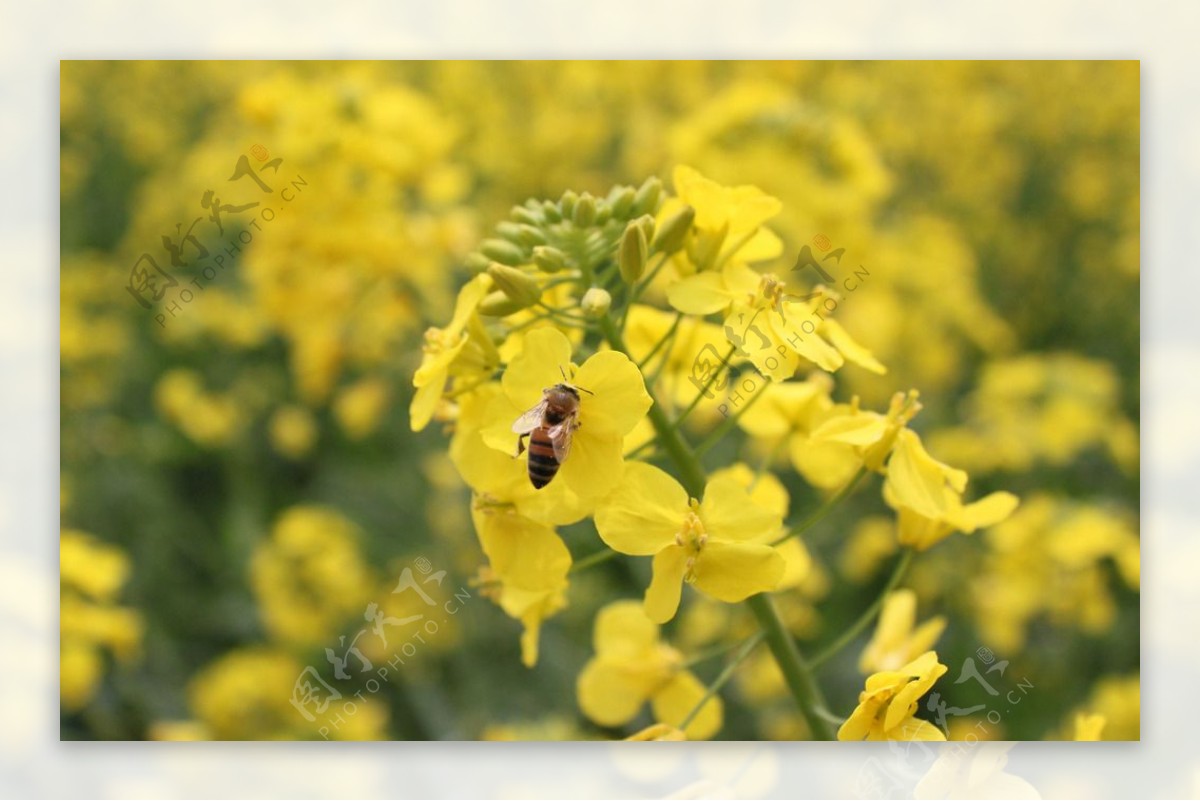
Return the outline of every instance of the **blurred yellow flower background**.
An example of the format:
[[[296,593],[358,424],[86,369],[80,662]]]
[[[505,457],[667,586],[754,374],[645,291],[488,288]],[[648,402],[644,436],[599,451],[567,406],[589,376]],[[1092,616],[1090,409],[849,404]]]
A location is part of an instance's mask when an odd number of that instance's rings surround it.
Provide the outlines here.
[[[1139,74],[1136,62],[63,62],[61,72],[61,732],[64,739],[781,739],[817,736],[773,637],[740,601],[762,591],[823,692],[815,713],[846,739],[1136,739],[1139,735]],[[579,434],[557,480],[535,492],[515,451],[513,420],[559,379],[583,387]],[[705,482],[675,470],[657,413],[712,468]],[[626,347],[592,343],[598,326],[613,324]],[[586,274],[610,254],[611,273]],[[573,280],[595,281],[584,301]]]

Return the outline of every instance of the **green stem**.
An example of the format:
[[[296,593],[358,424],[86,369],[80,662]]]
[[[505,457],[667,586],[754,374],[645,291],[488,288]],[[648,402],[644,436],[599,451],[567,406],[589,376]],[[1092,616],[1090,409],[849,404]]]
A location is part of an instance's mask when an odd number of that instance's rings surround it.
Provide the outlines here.
[[[628,300],[623,314],[622,315],[619,331],[623,333],[627,319],[629,310],[637,301],[667,262],[668,254],[661,252],[657,263],[643,279],[631,288]]]
[[[588,555],[573,563],[567,574],[575,574],[596,565],[610,560],[614,558],[618,555],[616,551],[606,549]]]
[[[679,725],[679,730],[686,730],[703,708],[723,687],[730,679],[740,665],[763,639],[765,635],[760,631],[748,638],[736,655],[708,687],[705,693]]]
[[[666,334],[653,347],[645,357],[637,363],[639,370],[643,370],[658,351],[665,345],[672,340],[684,316],[682,312],[678,312],[674,321]],[[667,352],[669,355],[669,347]]]
[[[744,406],[732,415],[727,415],[723,421],[697,446],[696,451],[697,456],[702,456],[718,443],[737,423],[741,416],[759,399],[765,394],[767,384],[764,384],[751,398]]]
[[[736,347],[731,347],[720,364],[714,371],[689,405],[680,415],[675,422],[675,426],[680,426],[691,413],[707,395],[708,391],[717,378],[720,374],[722,370],[727,369],[729,361],[736,353]]]
[[[772,544],[777,546],[791,537],[801,535],[821,520],[846,497],[853,491],[868,471],[865,466],[860,468],[851,479],[819,508],[803,521],[792,528]]]
[[[690,668],[708,661],[719,656],[721,656],[738,647],[744,643],[744,641],[735,641],[717,646],[707,649],[692,657],[686,660],[683,665],[684,668]]]
[[[783,624],[768,594],[763,593],[749,598],[746,602],[757,619],[787,684],[805,719],[814,738],[820,740],[831,740],[835,737],[827,719],[828,713],[825,703],[809,667],[804,661],[794,640]]]
[[[869,626],[879,613],[886,598],[896,587],[902,579],[912,560],[914,553],[913,549],[906,549],[896,564],[890,577],[880,594],[862,615],[832,643],[817,654],[810,660],[809,667],[815,669],[826,662],[858,637],[861,632]]]

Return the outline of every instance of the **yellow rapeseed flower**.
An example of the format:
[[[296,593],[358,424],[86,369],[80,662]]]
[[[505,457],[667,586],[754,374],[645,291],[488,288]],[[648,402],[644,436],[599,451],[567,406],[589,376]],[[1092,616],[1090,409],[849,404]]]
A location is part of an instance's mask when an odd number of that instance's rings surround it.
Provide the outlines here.
[[[864,691],[860,693],[858,706],[838,730],[838,740],[923,740],[944,741],[946,736],[930,723],[914,717],[920,697],[930,690],[938,678],[947,672],[947,667],[939,663],[936,652],[928,651],[897,670],[878,672],[867,678]]]
[[[931,648],[937,641],[946,626],[946,619],[941,616],[936,616],[916,626],[917,596],[913,590],[901,589],[889,593],[885,598],[874,635],[862,653],[859,663],[859,671],[867,673],[897,669]]]
[[[653,557],[653,577],[645,596],[645,611],[652,621],[662,624],[675,616],[680,600],[683,581],[720,601],[735,602],[777,587],[784,573],[785,561],[776,549],[767,544],[779,531],[783,520],[778,512],[756,505],[743,487],[732,477],[719,477],[708,481],[702,502],[692,499],[678,482],[663,471],[642,462],[629,462],[617,487],[596,512],[595,523],[602,540],[619,553]]]
[[[473,521],[483,550],[489,561],[487,571],[487,592],[509,616],[522,622],[524,630],[521,640],[522,663],[532,668],[538,660],[539,631],[542,621],[566,606],[567,577],[572,561],[569,551],[552,528],[522,516],[510,508],[496,507],[476,498],[472,512]]]
[[[705,695],[707,689],[694,674],[684,668],[682,654],[659,639],[659,627],[647,618],[640,605],[632,601],[620,601],[607,606],[597,615],[594,633],[595,656],[587,663],[577,680],[577,694],[581,710],[591,721],[604,726],[620,726],[632,720],[646,702],[650,702],[657,722],[676,729]],[[688,739],[697,740],[712,737],[722,725],[723,706],[719,697],[712,697],[700,710],[684,731]]]
[[[476,309],[491,287],[491,279],[483,273],[465,284],[459,293],[451,321],[444,329],[430,328],[425,333],[422,362],[414,374],[413,382],[416,392],[410,406],[411,428],[415,431],[422,430],[432,418],[455,362],[468,350],[471,357],[468,361],[489,372],[495,348],[487,336],[472,336],[469,328],[473,322],[477,323]],[[466,347],[470,341],[478,345],[473,350]]]
[[[518,436],[511,429],[517,418],[542,400],[544,390],[564,381],[588,391],[581,393],[577,428],[569,454],[553,483],[563,482],[581,498],[598,498],[608,493],[619,479],[622,461],[623,439],[646,414],[652,403],[639,370],[627,356],[615,351],[602,351],[591,356],[577,370],[571,361],[571,345],[565,335],[553,328],[537,328],[525,334],[521,352],[510,362],[501,380],[502,393],[489,404],[482,436],[487,444],[505,453],[516,454]]]

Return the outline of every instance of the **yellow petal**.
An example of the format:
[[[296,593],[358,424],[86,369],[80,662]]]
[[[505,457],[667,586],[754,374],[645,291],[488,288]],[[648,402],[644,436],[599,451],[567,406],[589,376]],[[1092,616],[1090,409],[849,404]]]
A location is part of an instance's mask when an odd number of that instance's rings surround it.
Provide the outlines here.
[[[784,570],[777,589],[787,589],[800,586],[807,578],[812,568],[812,558],[806,547],[798,537],[792,537],[775,548],[784,561]]]
[[[585,431],[581,428],[574,434],[570,453],[553,481],[563,481],[584,502],[602,498],[613,490],[622,475],[623,455],[622,457],[623,441],[621,435],[591,430]]]
[[[750,262],[767,261],[779,257],[783,252],[783,243],[779,236],[768,228],[763,227],[758,229],[745,244],[737,249],[735,257],[738,261]]]
[[[699,514],[710,537],[737,542],[751,542],[763,539],[777,533],[782,525],[782,516],[776,511],[756,505],[745,489],[731,476],[720,476],[710,480],[706,486],[703,500],[700,506]]]
[[[808,482],[823,489],[839,488],[846,484],[862,464],[862,460],[851,446],[838,442],[818,441],[802,435],[794,435],[788,443],[788,453],[792,463]]]
[[[661,723],[678,728],[705,695],[706,687],[689,671],[681,671],[651,697],[652,708],[656,719]],[[714,696],[707,701],[683,732],[689,740],[709,739],[719,731],[723,721],[723,704],[719,696]]]
[[[941,518],[949,508],[946,498],[946,475],[940,464],[930,457],[921,445],[919,438],[912,430],[904,429],[899,432],[891,457],[887,464],[887,480],[897,504],[928,518]]]
[[[587,392],[581,393],[580,426],[623,437],[645,416],[653,402],[645,388],[643,377],[635,364],[625,354],[615,351],[603,351],[592,355],[579,369],[571,382]]]
[[[887,373],[887,368],[873,356],[870,351],[861,345],[838,323],[831,319],[827,319],[822,324],[821,331],[835,348],[848,360],[874,373],[882,375]]]
[[[526,589],[546,589],[565,586],[567,572],[572,562],[569,552],[553,528],[536,523],[510,511],[490,511],[476,508],[472,514],[483,551],[487,556],[493,572],[505,582]]]
[[[716,271],[708,271],[684,278],[670,285],[667,289],[667,298],[670,305],[677,310],[689,314],[702,316],[718,312],[727,307],[733,299],[732,295],[726,287],[721,273]]]
[[[737,602],[755,594],[775,589],[784,573],[784,560],[773,547],[760,544],[714,542],[710,541],[704,546],[693,568],[695,586],[710,596],[726,602]]]
[[[647,616],[655,623],[664,623],[673,618],[678,608],[682,591],[682,584],[688,553],[685,549],[672,544],[655,554],[652,564],[652,580],[645,593],[644,606]]]
[[[676,728],[665,724],[655,723],[624,739],[628,741],[683,741],[687,739],[684,733]]]
[[[565,335],[553,328],[538,328],[530,331],[524,336],[521,352],[510,362],[502,377],[502,386],[508,398],[520,414],[540,402],[544,390],[562,381],[562,371],[571,374],[571,346]]]
[[[738,462],[728,467],[719,469],[710,474],[710,481],[728,478],[746,490],[755,505],[783,517],[787,515],[790,499],[787,491],[782,482],[771,472],[758,473],[743,462]]]
[[[480,303],[488,293],[491,287],[491,278],[485,273],[481,273],[464,284],[457,297],[454,312],[451,320],[446,329],[447,332],[457,333],[465,329],[473,312],[477,309]]]
[[[827,420],[811,433],[811,438],[815,441],[824,441],[841,443],[860,448],[865,448],[880,442],[888,432],[888,420],[881,415],[866,412],[851,413],[835,415]]]
[[[445,383],[446,374],[443,374],[441,381],[430,380],[421,386],[417,387],[410,405],[410,426],[412,431],[417,432],[422,430],[428,425],[441,398]]]
[[[635,601],[618,601],[608,605],[599,612],[595,622],[593,640],[597,654],[615,661],[632,661],[653,647],[659,640],[659,627],[648,618],[641,604]]]
[[[577,696],[580,708],[584,715],[597,724],[604,726],[617,726],[627,723],[635,717],[647,699],[649,690],[645,676],[594,658],[584,668],[577,680]]]
[[[600,537],[610,548],[625,554],[642,556],[656,554],[673,541],[688,511],[688,495],[677,481],[660,469],[641,462],[627,462],[617,489],[598,508],[595,515],[595,524]]]
[[[979,500],[961,507],[953,512],[947,520],[960,531],[971,533],[978,529],[993,526],[1008,518],[1016,509],[1019,503],[1017,496],[1001,491],[992,493]]]
[[[804,321],[809,318],[792,315],[784,322],[777,314],[770,314],[770,323],[775,332],[775,337],[778,342],[785,343],[789,351],[793,352],[828,372],[835,372],[845,363],[841,353],[820,336],[819,332],[809,333],[804,332]]]
[[[915,718],[910,718],[895,728],[887,731],[888,739],[903,741],[945,741],[946,737],[942,731],[929,722]]]

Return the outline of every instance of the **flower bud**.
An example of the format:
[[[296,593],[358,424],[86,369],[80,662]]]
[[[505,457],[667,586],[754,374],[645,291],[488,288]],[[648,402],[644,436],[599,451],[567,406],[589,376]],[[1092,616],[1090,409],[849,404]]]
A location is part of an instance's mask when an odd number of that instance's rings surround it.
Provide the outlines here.
[[[514,206],[510,214],[511,218],[517,222],[535,226],[540,225],[543,221],[543,216],[541,212],[541,205],[535,201],[531,201],[524,206]]]
[[[571,218],[579,198],[578,194],[572,190],[568,190],[563,193],[558,204],[561,214],[564,219]]]
[[[633,209],[636,192],[632,187],[625,186],[623,187],[615,187],[608,196],[607,201],[611,209],[612,218],[621,220],[629,219]]]
[[[610,205],[603,199],[596,201],[596,213],[592,225],[597,226],[602,226],[609,221],[612,216],[612,211]]]
[[[479,273],[485,271],[490,264],[492,260],[481,253],[477,252],[471,252],[465,258],[464,262],[466,267],[473,273]]]
[[[498,222],[495,229],[496,233],[505,240],[519,244],[520,228],[519,224],[511,221],[505,221]]]
[[[525,261],[524,251],[514,243],[501,239],[485,239],[480,248],[481,253],[493,261],[512,266],[518,265]]]
[[[549,200],[545,200],[542,205],[542,212],[547,222],[554,223],[562,220],[562,214],[559,205]]]
[[[504,292],[496,290],[490,293],[482,300],[477,308],[481,315],[495,317],[503,317],[521,310],[526,307],[510,298]]]
[[[532,305],[541,298],[541,288],[533,276],[517,268],[494,262],[488,268],[487,272],[496,287],[512,300],[520,303],[522,308]]]
[[[519,232],[517,234],[517,241],[522,244],[529,247],[543,245],[547,242],[545,235],[540,228],[526,224],[521,224]]]
[[[580,306],[585,315],[589,317],[598,318],[607,313],[611,306],[612,300],[611,294],[602,288],[592,287],[586,291],[581,300]]]
[[[695,211],[690,205],[686,205],[666,220],[658,229],[653,240],[652,249],[657,252],[671,254],[679,250],[683,245],[695,216]]]
[[[651,214],[645,214],[632,221],[641,228],[648,244],[654,240],[656,226],[655,219]]]
[[[596,219],[596,214],[597,210],[595,200],[589,193],[584,192],[578,199],[574,206],[572,214],[572,219],[576,226],[581,227],[590,227]]]
[[[652,176],[645,181],[635,194],[631,211],[633,215],[648,214],[653,214],[657,209],[662,187],[661,179]]]
[[[565,254],[557,248],[543,245],[533,248],[533,254],[534,262],[541,271],[548,273],[556,273],[567,267]]]
[[[626,283],[633,284],[641,278],[645,271],[647,256],[647,246],[643,229],[637,223],[630,223],[626,228],[619,245],[618,260],[621,276]]]

